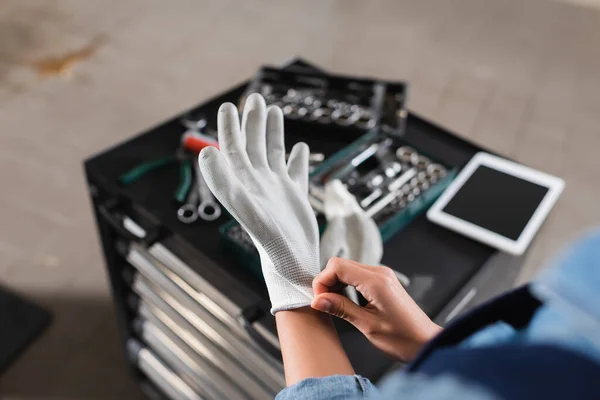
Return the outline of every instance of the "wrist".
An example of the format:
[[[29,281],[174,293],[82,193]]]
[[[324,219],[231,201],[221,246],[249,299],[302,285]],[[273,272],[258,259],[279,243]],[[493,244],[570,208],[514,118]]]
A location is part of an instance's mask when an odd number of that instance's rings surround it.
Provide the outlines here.
[[[421,330],[420,334],[413,343],[407,350],[407,354],[406,357],[407,361],[412,361],[418,354],[426,344],[441,332],[443,328],[436,324],[431,322]]]
[[[321,377],[333,375],[354,375],[353,370],[344,351],[330,317],[325,314],[307,307],[297,308],[298,309],[278,311],[275,315],[278,334],[281,346],[287,385],[291,385],[310,377]]]
[[[314,309],[310,305],[306,306],[301,306],[293,309],[281,310],[274,313],[276,319],[278,320],[295,321],[293,322],[301,321],[305,322],[309,321],[317,323],[326,323],[331,324],[331,317],[327,314]]]

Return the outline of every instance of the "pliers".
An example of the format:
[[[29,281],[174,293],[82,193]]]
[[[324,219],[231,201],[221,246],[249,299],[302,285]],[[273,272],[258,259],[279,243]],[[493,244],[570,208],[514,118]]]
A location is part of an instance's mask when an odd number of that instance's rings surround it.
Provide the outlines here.
[[[180,203],[184,202],[187,195],[192,185],[192,165],[191,156],[181,151],[177,151],[176,155],[165,156],[138,164],[123,174],[119,178],[119,182],[123,185],[127,186],[136,182],[148,173],[173,163],[179,163],[180,177],[179,183],[174,193],[174,198]]]

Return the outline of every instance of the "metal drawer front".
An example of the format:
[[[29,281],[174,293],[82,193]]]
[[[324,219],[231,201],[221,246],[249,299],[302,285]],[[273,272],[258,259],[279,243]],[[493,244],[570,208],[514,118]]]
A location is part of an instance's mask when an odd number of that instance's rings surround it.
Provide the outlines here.
[[[199,296],[196,300],[225,324],[229,326],[241,336],[256,345],[246,332],[237,319],[242,312],[242,310],[225,296],[217,289],[176,256],[167,248],[160,243],[156,243],[148,249],[148,253],[159,261],[188,284]],[[271,345],[280,350],[278,337],[259,323],[255,322],[253,326]],[[282,366],[280,360],[274,360],[278,366]],[[272,357],[265,352],[270,359]],[[259,347],[260,351],[265,351]]]
[[[202,358],[197,356],[193,351],[165,327],[160,324],[156,325],[148,321],[141,321],[141,336],[153,351],[175,370],[178,374],[189,386],[209,399],[219,400],[223,399],[238,400],[248,399],[246,395],[233,385],[230,380],[217,371],[215,367]]]
[[[249,371],[225,354],[211,341],[200,333],[188,322],[175,311],[154,292],[161,290],[153,287],[138,276],[134,285],[134,289],[143,300],[139,308],[139,314],[150,322],[156,325],[162,324],[194,350],[197,354],[205,359],[229,377],[254,399],[272,399],[279,389],[275,390],[269,390],[260,384],[259,381],[249,375]]]
[[[196,393],[174,373],[167,367],[147,348],[142,347],[135,350],[136,354],[136,363],[139,368],[151,381],[173,400],[202,400],[202,398]],[[128,343],[130,350],[139,346],[135,341],[131,340]]]
[[[148,249],[149,254],[165,265],[172,271],[179,276],[195,289],[199,295],[198,302],[228,326],[244,335],[246,334],[237,320],[242,311],[238,306],[227,298],[222,293],[194,271],[165,247],[161,243],[156,243]]]
[[[128,261],[133,265],[151,282],[162,290],[161,298],[192,324],[198,331],[221,347],[223,351],[229,354],[235,359],[252,371],[254,375],[272,389],[277,391],[284,387],[284,378],[281,364],[276,365],[271,361],[272,357],[259,353],[222,324],[210,313],[182,291],[180,285],[185,287],[186,283],[159,263],[154,263],[137,249],[132,247],[127,257]]]

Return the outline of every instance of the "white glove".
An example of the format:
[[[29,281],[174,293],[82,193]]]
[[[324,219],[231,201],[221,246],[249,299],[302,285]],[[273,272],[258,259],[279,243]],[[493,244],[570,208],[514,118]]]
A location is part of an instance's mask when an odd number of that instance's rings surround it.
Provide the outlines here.
[[[243,113],[241,131],[237,108],[231,103],[222,104],[218,113],[218,131],[220,151],[213,147],[204,148],[199,155],[199,165],[206,181],[213,194],[250,235],[260,255],[263,273],[272,305],[271,312],[309,306],[313,297],[312,280],[319,272],[319,235],[317,221],[308,200],[308,171],[309,147],[304,143],[297,143],[291,151],[287,166],[285,162],[283,115],[280,107],[271,107],[267,111],[264,99],[259,94],[252,94],[247,99]]]
[[[378,265],[383,255],[383,242],[378,227],[359,205],[355,198],[339,180],[332,180],[325,185],[324,211],[327,221],[327,228],[321,238],[320,247],[320,263],[323,268],[331,257],[341,257],[369,265]],[[359,304],[358,293],[354,287],[348,286],[345,289],[346,296],[355,303]]]
[[[321,249],[320,264],[325,266],[330,257],[342,257],[368,265],[379,265],[383,254],[383,242],[378,227],[359,205],[354,197],[338,179],[327,183],[325,187],[324,212],[327,220],[327,228],[322,237],[320,245]]]

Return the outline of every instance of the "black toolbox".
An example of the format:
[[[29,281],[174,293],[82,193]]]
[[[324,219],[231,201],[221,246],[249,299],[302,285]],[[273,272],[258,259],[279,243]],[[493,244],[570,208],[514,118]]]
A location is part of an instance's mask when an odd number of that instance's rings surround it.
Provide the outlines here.
[[[272,398],[284,383],[274,319],[270,314],[268,297],[264,286],[223,252],[218,228],[228,220],[225,215],[213,223],[181,224],[176,217],[171,194],[176,187],[177,166],[168,166],[153,173],[153,177],[125,187],[118,184],[119,175],[137,163],[170,154],[179,146],[181,132],[180,115],[85,161],[85,171],[106,263],[123,345],[135,377],[150,398]],[[408,292],[431,318],[443,325],[459,313],[512,286],[524,258],[504,255],[489,247],[430,223],[424,216],[420,216],[386,243],[382,263],[407,275],[413,282]],[[460,169],[481,148],[410,112],[403,139],[449,166]],[[394,362],[375,349],[356,329],[342,321],[335,322],[344,346],[357,373],[376,381],[394,366]],[[314,150],[329,155],[348,143],[346,138],[324,139],[316,130],[308,133],[292,130],[286,123],[286,145],[289,149],[297,141],[306,141]],[[244,83],[185,112],[201,111],[209,116],[216,116],[218,107],[225,101],[237,102],[248,83]],[[317,68],[299,60],[292,60],[284,68],[319,72]]]

